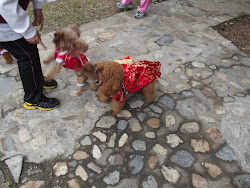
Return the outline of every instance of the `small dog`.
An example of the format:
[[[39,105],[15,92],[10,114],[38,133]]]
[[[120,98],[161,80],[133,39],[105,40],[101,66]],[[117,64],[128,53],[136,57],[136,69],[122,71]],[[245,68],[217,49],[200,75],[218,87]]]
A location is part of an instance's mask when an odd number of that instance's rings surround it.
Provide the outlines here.
[[[159,61],[139,61],[134,63],[130,65],[125,63],[126,64],[121,64],[115,61],[108,61],[96,64],[95,68],[96,77],[99,81],[100,85],[101,85],[97,93],[97,96],[100,102],[107,102],[111,96],[112,98],[112,107],[113,115],[115,116],[121,111],[124,106],[127,93],[132,93],[137,91],[141,89],[145,98],[145,101],[148,105],[155,97],[155,87],[156,81],[161,75],[160,68],[161,70],[161,65]]]
[[[98,66],[96,65],[103,62],[97,61],[89,61],[87,62],[86,63],[84,67],[83,65],[83,71],[86,76],[92,80],[91,86],[91,90],[96,91],[100,85],[100,80],[98,80],[97,75],[95,71],[95,67]],[[115,60],[115,62],[119,62],[117,63],[122,64],[132,65],[134,63],[134,59],[129,56],[126,57],[122,59]]]
[[[13,59],[12,55],[5,49],[0,45],[0,57],[2,55],[6,63],[7,64],[8,64],[12,63]]]
[[[70,24],[65,28],[56,32],[55,31],[53,42],[56,48],[55,52],[49,55],[49,57],[42,63],[47,64],[54,60],[56,61],[53,64],[45,73],[45,81],[50,81],[54,77],[60,73],[62,67],[74,70],[77,76],[77,84],[78,88],[76,91],[72,91],[70,95],[76,96],[80,96],[84,90],[84,86],[88,79],[88,77],[84,72],[83,68],[88,60],[84,54],[88,49],[88,45],[80,39],[80,32],[79,27],[75,24]]]

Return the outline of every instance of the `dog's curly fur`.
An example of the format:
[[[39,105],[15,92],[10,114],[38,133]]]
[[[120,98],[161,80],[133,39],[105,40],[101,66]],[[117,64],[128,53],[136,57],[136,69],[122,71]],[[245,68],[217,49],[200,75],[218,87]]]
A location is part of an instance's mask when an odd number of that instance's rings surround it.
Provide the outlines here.
[[[122,65],[117,62],[111,61],[106,61],[108,62],[103,62],[96,65],[95,68],[96,77],[104,83],[99,87],[98,93],[97,91],[97,96],[100,102],[107,102],[110,98],[112,95],[116,95],[121,89],[121,85],[123,81],[124,75],[124,71]],[[145,101],[147,104],[151,102],[155,97],[155,87],[156,81],[152,81],[152,82],[148,84],[141,89],[145,98]],[[113,115],[117,115],[122,109],[124,107],[125,101],[121,102],[118,102],[114,99],[112,99],[112,105]]]
[[[71,24],[64,28],[56,32],[55,31],[53,42],[54,43],[56,48],[66,50],[71,54],[75,55],[79,54],[83,54],[88,50],[88,46],[85,42],[80,39],[80,32],[79,27],[75,24]],[[53,78],[60,73],[62,66],[61,64],[54,62],[53,63],[53,64],[45,73],[45,81],[49,81]],[[83,69],[79,70],[77,70],[76,75],[77,75],[77,79],[81,81],[81,83],[86,83],[88,79],[88,77]],[[84,87],[85,86],[78,86],[78,87],[77,91],[73,91],[72,90],[71,95],[78,96],[82,94]],[[55,60],[55,54],[54,52],[49,55],[47,59],[42,62],[45,64],[51,63],[50,62]]]
[[[12,54],[8,52],[4,52],[2,55],[6,63],[7,64],[8,64],[12,63],[13,59],[12,55],[10,55]],[[0,52],[3,48],[0,44]]]

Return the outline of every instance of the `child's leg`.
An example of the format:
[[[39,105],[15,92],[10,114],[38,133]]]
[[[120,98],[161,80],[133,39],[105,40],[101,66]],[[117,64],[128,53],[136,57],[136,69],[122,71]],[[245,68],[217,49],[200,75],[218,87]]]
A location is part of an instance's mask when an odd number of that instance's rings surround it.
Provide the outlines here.
[[[149,7],[150,1],[151,0],[141,0],[141,3],[137,10],[141,12],[146,12],[147,8]]]

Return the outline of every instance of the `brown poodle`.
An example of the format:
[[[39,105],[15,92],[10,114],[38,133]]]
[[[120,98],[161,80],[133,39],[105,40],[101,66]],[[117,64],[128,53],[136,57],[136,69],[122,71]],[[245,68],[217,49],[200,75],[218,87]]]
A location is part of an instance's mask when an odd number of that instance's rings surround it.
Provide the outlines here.
[[[8,64],[12,63],[13,59],[12,55],[5,49],[0,45],[0,57],[2,55],[6,63],[7,64]]]
[[[56,48],[55,52],[49,55],[49,57],[42,63],[47,64],[51,62],[51,61],[55,61],[51,67],[45,72],[45,81],[50,81],[54,77],[60,73],[62,67],[70,69],[75,71],[77,78],[77,84],[78,88],[76,91],[72,91],[70,95],[77,96],[81,95],[84,89],[84,86],[88,79],[88,77],[83,69],[83,68],[88,60],[84,54],[88,49],[88,45],[80,39],[80,32],[79,27],[75,24],[70,24],[65,28],[56,32],[54,35],[53,43],[54,43]]]
[[[103,62],[97,61],[89,61],[87,62],[86,63],[84,67],[83,65],[83,71],[86,76],[92,80],[91,86],[91,90],[92,90],[96,91],[101,84],[100,81],[97,76],[95,68],[97,65],[98,64]],[[122,64],[132,65],[134,63],[134,59],[129,56],[126,57],[122,59],[115,60],[115,62],[119,62],[117,63]]]
[[[109,61],[97,64],[95,67],[96,76],[101,84],[101,85],[97,93],[97,96],[100,102],[104,102],[108,101],[111,96],[112,98],[112,105],[113,115],[117,115],[121,111],[124,106],[127,93],[132,93],[137,91],[141,89],[145,98],[145,101],[148,105],[155,97],[155,87],[156,81],[161,75],[160,69],[161,65],[159,61],[138,61],[131,65],[125,64],[121,64],[117,62],[113,61]]]

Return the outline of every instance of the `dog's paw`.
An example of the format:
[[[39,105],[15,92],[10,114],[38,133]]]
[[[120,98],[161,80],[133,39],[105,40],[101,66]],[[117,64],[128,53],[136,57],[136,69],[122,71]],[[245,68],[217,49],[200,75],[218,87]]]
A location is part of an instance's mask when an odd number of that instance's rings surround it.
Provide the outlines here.
[[[118,113],[117,112],[113,112],[112,114],[113,116],[117,116]]]
[[[97,91],[98,90],[98,86],[96,84],[94,85],[92,84],[90,89],[93,91]]]
[[[71,96],[80,96],[82,94],[76,90],[71,90],[70,93]]]

